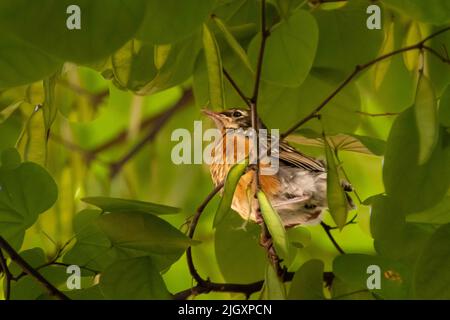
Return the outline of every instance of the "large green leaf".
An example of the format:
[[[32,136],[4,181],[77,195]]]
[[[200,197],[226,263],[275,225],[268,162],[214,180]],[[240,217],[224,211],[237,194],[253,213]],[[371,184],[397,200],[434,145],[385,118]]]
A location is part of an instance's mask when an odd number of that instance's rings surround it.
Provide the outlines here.
[[[347,198],[341,185],[341,180],[339,177],[338,165],[336,162],[334,154],[327,140],[324,135],[325,147],[325,154],[327,161],[327,195],[328,207],[332,216],[334,221],[339,229],[342,230],[346,223],[347,222],[348,206]]]
[[[383,4],[384,3],[389,6],[394,8],[407,16],[419,21],[438,25],[443,24],[450,21],[450,3],[446,0],[435,0],[431,1],[415,0],[383,0]]]
[[[448,135],[444,130],[440,130],[440,135],[435,147],[428,161],[422,165],[419,164],[419,135],[414,114],[414,110],[411,108],[401,114],[395,121],[390,133],[388,141],[383,170],[383,177],[386,193],[394,198],[398,203],[399,208],[401,208],[407,213],[422,211],[434,205],[445,196],[450,185],[450,166],[447,165],[450,161],[450,147],[448,143]]]
[[[314,62],[315,67],[337,68],[348,72],[352,71],[356,65],[368,62],[377,56],[383,40],[383,30],[369,30],[366,26],[366,21],[368,17],[366,11],[368,4],[363,1],[349,1],[344,7],[334,10],[315,10],[313,14],[317,21],[320,36],[319,41],[316,58]]]
[[[274,268],[271,264],[267,264],[264,284],[261,293],[260,299],[265,300],[286,300],[286,289],[283,283],[276,273]]]
[[[232,212],[224,218],[223,223],[219,224],[216,229],[214,241],[217,263],[224,278],[227,282],[234,283],[249,283],[258,281],[264,278],[265,268],[267,261],[265,252],[259,244],[260,229],[255,223],[243,221],[241,217],[235,212]]]
[[[421,255],[416,264],[414,274],[414,285],[413,289],[415,298],[424,299],[450,299],[450,270],[448,267],[450,264],[450,257],[449,253],[450,243],[450,224],[445,224],[440,227],[433,235],[424,248]]]
[[[140,25],[145,11],[145,2],[141,0],[126,2],[119,0],[38,0],[32,2],[25,0],[5,0],[0,3],[0,25],[4,30],[13,34],[33,46],[51,55],[61,59],[80,63],[93,62],[107,56],[119,48],[127,41],[131,39]],[[78,5],[81,11],[81,29],[70,30],[66,26],[66,21],[70,15],[65,12],[70,5]]]
[[[127,249],[138,250],[160,255],[183,254],[181,253],[194,242],[167,222],[153,215],[139,212],[132,213],[122,212],[115,212],[113,213],[105,214],[100,217],[97,223],[114,245]]]
[[[207,18],[215,3],[215,0],[208,1],[202,0],[184,0],[186,1],[172,0],[161,1],[159,0],[148,0],[145,18],[137,36],[143,40],[155,44],[163,44],[172,43],[187,37],[200,29],[202,24]]]
[[[6,167],[0,167],[0,234],[8,241],[12,242],[15,248],[19,248],[22,243],[25,231],[35,223],[39,215],[48,209],[55,203],[58,193],[57,187],[53,179],[44,168],[34,163],[29,162],[21,163],[17,162],[18,158],[16,149],[8,149],[2,153],[2,163],[9,163]],[[13,162],[4,159],[12,159],[17,159]]]
[[[299,86],[306,78],[312,66],[316,51],[318,40],[318,29],[314,18],[309,12],[302,10],[298,10],[287,20],[281,22],[272,29],[270,36],[267,40],[262,70],[262,78],[266,80],[282,86]],[[248,53],[251,63],[255,67],[258,59],[261,40],[261,36],[259,33],[251,42],[248,49]]]
[[[39,80],[48,76],[57,70],[61,63],[57,60],[51,57],[41,50],[36,49],[22,41],[19,40],[8,34],[2,30],[0,33],[0,89],[31,83]]]
[[[288,296],[288,299],[295,300],[321,300],[325,299],[323,292],[323,275],[324,263],[320,260],[313,259],[304,263],[300,268],[295,274],[291,284]]]
[[[160,215],[169,214],[173,214],[178,213],[181,209],[173,207],[154,203],[135,200],[127,199],[104,197],[88,197],[81,199],[85,202],[93,205],[98,207],[106,212],[138,212],[154,214]]]
[[[163,280],[150,257],[139,257],[126,260],[119,260],[105,270],[101,277],[100,285],[100,289],[107,299],[118,300],[151,300],[170,299],[171,296],[167,289]]]
[[[450,197],[447,196],[435,206],[426,210],[408,215],[406,218],[407,221],[412,222],[420,223],[439,224],[443,224],[450,223]]]
[[[257,195],[259,203],[261,213],[263,217],[265,223],[271,236],[276,252],[280,258],[284,260],[289,257],[289,243],[288,239],[287,234],[282,221],[280,217],[276,211],[272,206],[270,202],[262,191],[258,191]]]
[[[449,84],[441,97],[439,105],[439,120],[441,124],[442,125],[446,127],[450,127],[450,86]]]

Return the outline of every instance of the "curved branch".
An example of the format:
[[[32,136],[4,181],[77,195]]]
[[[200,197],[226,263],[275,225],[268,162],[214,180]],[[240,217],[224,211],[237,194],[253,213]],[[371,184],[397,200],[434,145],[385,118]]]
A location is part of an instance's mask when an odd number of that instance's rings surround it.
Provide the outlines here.
[[[281,136],[282,139],[286,137],[308,121],[316,117],[319,112],[343,89],[361,72],[365,70],[375,64],[398,54],[413,50],[422,50],[424,49],[429,51],[433,54],[438,56],[442,60],[446,63],[446,58],[440,55],[434,50],[424,45],[428,41],[433,38],[441,34],[450,30],[450,26],[433,33],[416,44],[395,50],[389,53],[380,56],[366,63],[361,65],[357,65],[354,70],[339,86],[316,107],[312,112],[295,124],[289,129],[284,133]]]

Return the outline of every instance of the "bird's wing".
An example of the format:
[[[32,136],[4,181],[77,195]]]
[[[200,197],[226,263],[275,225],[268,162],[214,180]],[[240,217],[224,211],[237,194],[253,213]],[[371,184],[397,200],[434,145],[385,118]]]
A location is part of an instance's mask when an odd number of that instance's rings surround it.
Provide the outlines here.
[[[286,143],[284,142],[280,142],[279,147],[279,159],[289,165],[301,168],[308,170],[313,171],[325,172],[326,170],[323,163],[316,160],[301,153]]]

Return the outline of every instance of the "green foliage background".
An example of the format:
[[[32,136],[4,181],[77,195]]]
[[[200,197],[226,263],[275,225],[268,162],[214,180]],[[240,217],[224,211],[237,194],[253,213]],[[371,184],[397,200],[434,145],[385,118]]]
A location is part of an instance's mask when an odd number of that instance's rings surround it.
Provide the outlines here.
[[[206,165],[174,165],[171,160],[171,132],[178,127],[193,131],[193,121],[202,119],[199,110],[209,104],[214,108],[244,106],[244,102],[221,73],[222,65],[246,95],[251,95],[260,39],[260,0],[1,0],[0,13],[0,234],[33,266],[72,299],[165,299],[194,285],[183,254],[193,244],[193,256],[198,273],[217,282],[248,283],[266,278],[264,290],[251,298],[284,298],[299,299],[450,299],[450,69],[448,58],[450,31],[429,40],[426,45],[447,60],[447,65],[430,50],[411,50],[384,60],[361,73],[321,110],[321,121],[312,119],[287,138],[301,152],[326,158],[321,134],[324,129],[340,163],[335,168],[353,184],[357,209],[349,213],[348,220],[357,213],[356,222],[330,232],[347,254],[340,255],[320,226],[300,227],[286,231],[290,246],[283,264],[295,274],[293,281],[282,287],[269,267],[264,250],[258,245],[259,227],[251,224],[239,229],[243,222],[236,214],[228,214],[215,229],[212,222],[220,201],[218,196],[208,205],[197,228],[194,242],[184,235],[185,223],[213,187]],[[260,117],[270,127],[286,131],[316,108],[358,66],[397,49],[416,43],[431,33],[449,26],[450,8],[448,0],[383,0],[374,2],[382,8],[382,30],[366,29],[368,0],[354,0],[325,3],[321,1],[267,0],[267,22],[270,28],[264,60],[259,104]],[[11,299],[48,298],[46,290],[11,262],[10,271],[19,279],[12,282]],[[49,262],[83,265],[82,290],[67,291],[65,266]],[[74,3],[81,7],[82,30],[66,29],[66,7]],[[378,264],[382,271],[381,289],[366,290],[367,265]],[[197,298],[244,299],[244,294],[212,293]],[[331,271],[336,275],[330,288],[324,286],[322,272]],[[145,145],[129,159],[126,155],[143,140]],[[328,213],[324,222],[336,224]]]

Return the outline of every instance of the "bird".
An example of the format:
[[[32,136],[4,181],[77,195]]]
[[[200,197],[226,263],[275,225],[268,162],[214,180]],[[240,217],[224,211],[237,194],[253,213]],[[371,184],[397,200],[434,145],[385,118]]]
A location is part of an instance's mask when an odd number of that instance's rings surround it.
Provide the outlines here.
[[[278,150],[268,155],[260,155],[261,171],[265,168],[270,161],[261,157],[278,158],[278,170],[272,173],[259,175],[259,185],[280,217],[285,229],[301,225],[315,225],[320,223],[327,208],[327,172],[325,162],[306,155],[297,150],[283,140],[278,142]],[[249,157],[254,144],[253,140],[249,139],[247,132],[252,129],[251,113],[249,109],[233,108],[217,112],[206,109],[202,110],[205,115],[214,121],[216,127],[220,132],[221,138],[214,141],[214,147],[211,152],[212,160],[210,164],[210,172],[214,185],[217,186],[224,182],[229,171],[238,160],[243,157]],[[256,170],[247,170],[240,178],[235,190],[232,201],[231,208],[239,214],[245,221],[251,221],[261,224],[263,220],[258,212],[259,208],[258,201],[255,195],[257,190]],[[349,183],[342,182],[343,189],[347,192],[353,191]],[[355,208],[351,197],[346,193],[350,209]],[[238,143],[245,145],[240,150],[243,155],[236,152]],[[259,129],[268,129],[265,125],[260,122]],[[224,158],[231,159],[231,161],[224,161]],[[266,140],[270,143],[272,136]],[[222,157],[216,156],[222,153]]]

